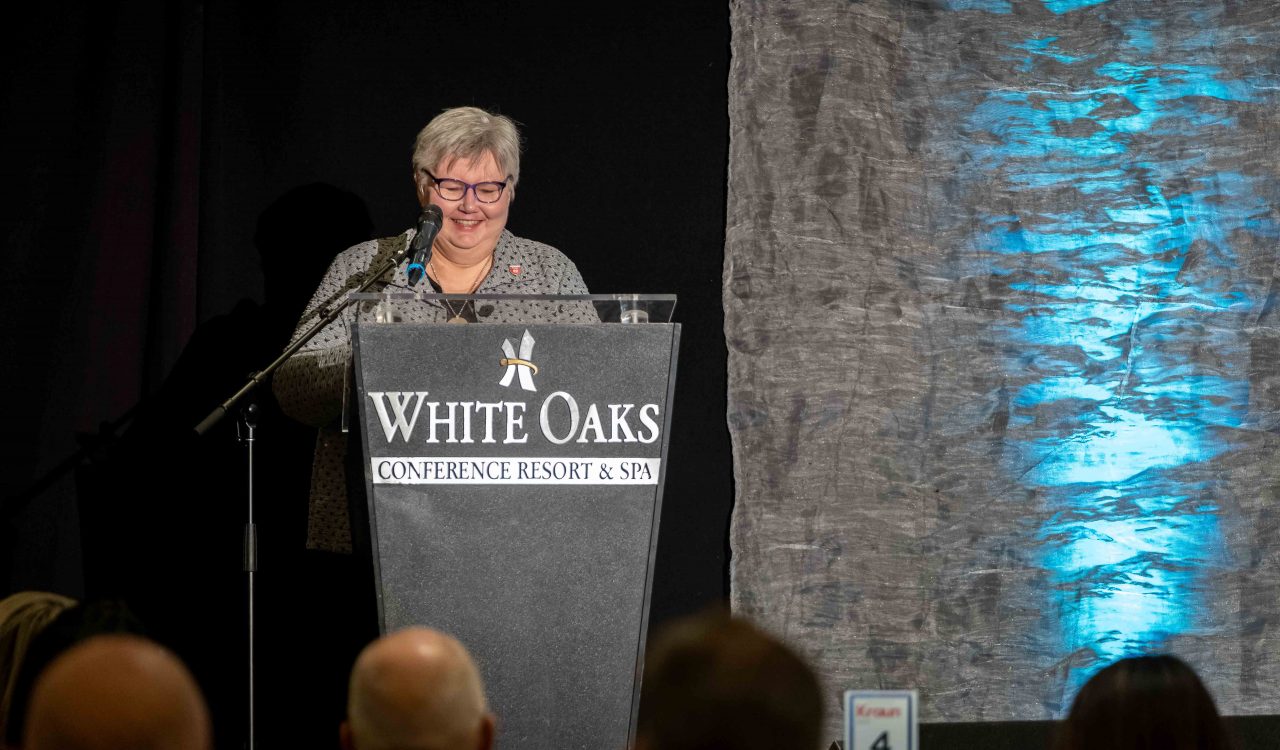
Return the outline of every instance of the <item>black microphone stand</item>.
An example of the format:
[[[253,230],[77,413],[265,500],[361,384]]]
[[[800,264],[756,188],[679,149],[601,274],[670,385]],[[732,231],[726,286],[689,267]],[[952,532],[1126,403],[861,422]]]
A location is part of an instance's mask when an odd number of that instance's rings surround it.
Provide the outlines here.
[[[254,465],[253,454],[258,407],[250,403],[244,410],[237,432],[247,447],[248,515],[243,538],[243,569],[247,576],[248,652],[249,665],[248,678],[248,750],[254,750],[256,734],[255,721],[255,575],[257,571],[257,532],[253,514]],[[274,373],[280,366],[337,317],[354,300],[349,296],[335,300],[323,313],[318,321],[297,338],[267,367],[251,376],[248,382],[229,398],[217,407],[193,429],[201,437],[220,422],[232,408]],[[409,250],[409,242],[392,256],[381,267],[370,273],[353,294],[363,293],[386,274],[392,271],[404,260]]]
[[[259,409],[255,403],[249,403],[241,412],[241,418],[237,425],[238,438],[246,445],[248,478],[247,489],[247,520],[244,531],[243,550],[243,570],[247,575],[248,659],[248,750],[255,750],[255,725],[255,623],[255,577],[257,570],[257,531],[254,519],[254,444]]]

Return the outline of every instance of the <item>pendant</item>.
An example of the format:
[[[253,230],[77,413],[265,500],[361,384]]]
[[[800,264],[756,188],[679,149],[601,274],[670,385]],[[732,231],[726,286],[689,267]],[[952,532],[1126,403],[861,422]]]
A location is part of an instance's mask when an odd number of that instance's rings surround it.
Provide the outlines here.
[[[466,324],[469,322],[464,318],[460,316],[456,316],[449,319],[445,322],[453,324]]]

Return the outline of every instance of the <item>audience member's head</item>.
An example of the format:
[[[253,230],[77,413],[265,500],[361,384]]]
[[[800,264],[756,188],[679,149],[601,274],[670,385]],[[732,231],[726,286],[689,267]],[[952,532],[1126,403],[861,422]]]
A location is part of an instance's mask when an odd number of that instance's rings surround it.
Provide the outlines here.
[[[210,719],[196,682],[176,656],[157,644],[133,635],[104,635],[87,639],[56,658],[37,679],[28,709],[22,747],[26,750],[205,750],[212,746]]]
[[[646,660],[636,746],[642,750],[773,750],[809,750],[818,747],[823,703],[821,690],[815,675],[798,656],[781,643],[744,620],[717,614],[683,620],[664,630]]]
[[[11,703],[21,666],[34,639],[48,624],[64,610],[75,604],[73,599],[49,592],[27,591],[13,594],[0,601],[0,738],[7,723]]]
[[[3,738],[8,744],[17,746],[22,738],[28,704],[37,677],[55,658],[76,644],[96,635],[119,633],[146,635],[143,625],[122,601],[110,599],[98,599],[71,606],[60,613],[31,641],[14,682],[9,715]]]
[[[1212,698],[1193,670],[1174,656],[1145,656],[1124,659],[1105,668],[1092,677],[1078,693],[1068,717],[1059,728],[1056,744],[1057,750],[1133,750],[1138,749],[1183,750],[1216,750],[1232,747]]]
[[[447,634],[424,628],[409,628],[384,636],[365,648],[356,660],[350,680],[347,721],[342,724],[340,735],[343,747],[349,750],[488,750],[494,741],[494,718],[488,711],[482,682],[477,668],[463,646]]]

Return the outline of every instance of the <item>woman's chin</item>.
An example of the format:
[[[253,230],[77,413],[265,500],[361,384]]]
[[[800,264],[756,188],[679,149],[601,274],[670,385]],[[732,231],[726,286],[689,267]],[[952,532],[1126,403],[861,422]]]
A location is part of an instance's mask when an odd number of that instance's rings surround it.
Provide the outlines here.
[[[460,264],[468,265],[489,256],[494,252],[498,237],[475,237],[467,236],[459,237],[451,235],[437,244],[437,249],[452,262]]]

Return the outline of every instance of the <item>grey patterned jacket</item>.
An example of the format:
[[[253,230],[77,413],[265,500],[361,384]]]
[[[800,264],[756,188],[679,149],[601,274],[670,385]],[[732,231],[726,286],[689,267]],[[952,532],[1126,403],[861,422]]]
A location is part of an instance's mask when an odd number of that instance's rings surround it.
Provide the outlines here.
[[[350,326],[357,314],[353,304],[336,320],[328,325],[274,374],[272,389],[284,413],[306,424],[319,428],[312,471],[307,540],[308,548],[349,553],[352,545],[345,478],[346,438],[338,426],[351,358]],[[504,229],[496,247],[493,267],[476,292],[492,294],[587,294],[587,289],[574,263],[553,247],[516,237]],[[366,269],[379,265],[413,239],[414,229],[401,235],[362,243],[340,253],[331,265],[296,328],[295,337],[311,325],[328,304],[356,290]],[[492,306],[482,302],[476,314],[479,322],[553,322],[582,323],[597,322],[591,305],[558,305],[550,303],[496,303]],[[443,322],[449,317],[443,306],[424,302],[401,309],[401,319],[407,322]],[[410,291],[403,262],[387,285]]]

